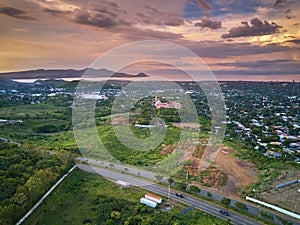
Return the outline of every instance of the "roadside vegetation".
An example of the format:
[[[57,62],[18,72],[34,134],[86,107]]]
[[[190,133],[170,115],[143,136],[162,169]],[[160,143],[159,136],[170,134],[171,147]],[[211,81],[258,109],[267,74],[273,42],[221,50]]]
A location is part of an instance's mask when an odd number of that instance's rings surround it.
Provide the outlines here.
[[[6,225],[15,224],[19,218],[29,210],[39,199],[56,181],[59,178],[68,170],[73,163],[72,155],[67,152],[56,152],[42,151],[31,149],[27,149],[23,147],[18,147],[13,144],[0,143],[0,220],[0,224]]]
[[[214,224],[225,225],[229,223],[203,212],[196,210],[181,216],[179,212],[185,208],[179,205],[166,212],[162,212],[160,208],[154,209],[140,203],[139,200],[146,192],[143,190],[133,187],[122,189],[115,184],[105,179],[93,174],[89,174],[78,170],[73,173],[56,189],[33,214],[30,218],[25,221],[24,225],[38,224],[51,225],[55,225],[68,224],[73,225],[90,224],[117,225],[121,224],[128,225],[136,225],[140,224],[147,225],[174,225],[196,225],[194,224],[209,225]]]

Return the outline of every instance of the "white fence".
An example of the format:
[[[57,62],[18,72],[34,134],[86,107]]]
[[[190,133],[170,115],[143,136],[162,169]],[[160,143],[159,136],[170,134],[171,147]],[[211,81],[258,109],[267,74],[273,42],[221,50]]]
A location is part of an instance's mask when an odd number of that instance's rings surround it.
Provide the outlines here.
[[[15,224],[18,225],[19,225],[26,220],[26,218],[30,216],[35,209],[40,205],[53,190],[68,176],[77,166],[78,165],[74,165],[69,171],[54,184],[44,195],[28,212]]]
[[[264,202],[258,200],[250,197],[246,196],[246,200],[254,202],[267,207],[275,210],[282,213],[295,218],[300,219],[300,215],[295,213],[281,208]]]

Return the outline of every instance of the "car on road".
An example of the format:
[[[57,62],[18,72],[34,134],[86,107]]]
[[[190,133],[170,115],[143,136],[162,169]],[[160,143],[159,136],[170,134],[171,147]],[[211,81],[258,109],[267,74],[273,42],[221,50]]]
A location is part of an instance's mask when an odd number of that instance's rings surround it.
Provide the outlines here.
[[[230,216],[228,212],[224,210],[220,210],[220,212],[221,214],[229,217]]]
[[[180,193],[176,193],[176,196],[180,198],[183,198],[183,195]]]

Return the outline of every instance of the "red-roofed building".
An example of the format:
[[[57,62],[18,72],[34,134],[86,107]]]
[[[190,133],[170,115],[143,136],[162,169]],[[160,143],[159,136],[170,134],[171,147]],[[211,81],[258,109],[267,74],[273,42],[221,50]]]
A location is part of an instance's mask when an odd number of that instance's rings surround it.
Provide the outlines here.
[[[155,104],[154,104],[156,108],[181,108],[181,104],[177,102],[170,102],[162,103],[157,97],[155,100]]]

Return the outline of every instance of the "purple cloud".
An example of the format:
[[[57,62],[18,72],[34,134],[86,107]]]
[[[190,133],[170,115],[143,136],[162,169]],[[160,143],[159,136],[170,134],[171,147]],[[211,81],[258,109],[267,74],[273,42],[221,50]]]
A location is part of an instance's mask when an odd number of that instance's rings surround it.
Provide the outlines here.
[[[14,18],[26,20],[35,20],[35,18],[31,17],[26,15],[26,11],[11,7],[7,7],[3,6],[5,7],[0,7],[0,14],[3,14]]]
[[[234,27],[230,29],[228,33],[223,34],[221,37],[225,39],[226,38],[249,37],[250,36],[259,36],[277,33],[279,32],[279,28],[283,28],[272,21],[271,25],[268,21],[262,21],[256,18],[255,18],[250,21],[250,25],[246,22],[241,22],[242,26]]]
[[[141,12],[137,12],[136,15],[136,21],[145,24],[163,25],[172,26],[179,26],[184,24],[184,19],[181,18],[179,14],[164,12],[150,5],[146,5],[143,11]]]
[[[276,3],[275,1],[274,6],[280,6],[287,2],[287,0],[276,0]]]
[[[91,10],[80,9],[76,11],[75,22],[80,24],[89,25],[102,28],[110,28],[115,27],[119,25],[130,25],[130,22],[124,20],[120,18],[119,18],[117,13],[109,10],[99,8]]]
[[[215,21],[208,18],[203,18],[201,21],[195,24],[196,27],[200,27],[202,29],[208,28],[212,30],[216,30],[222,28],[222,21]]]

